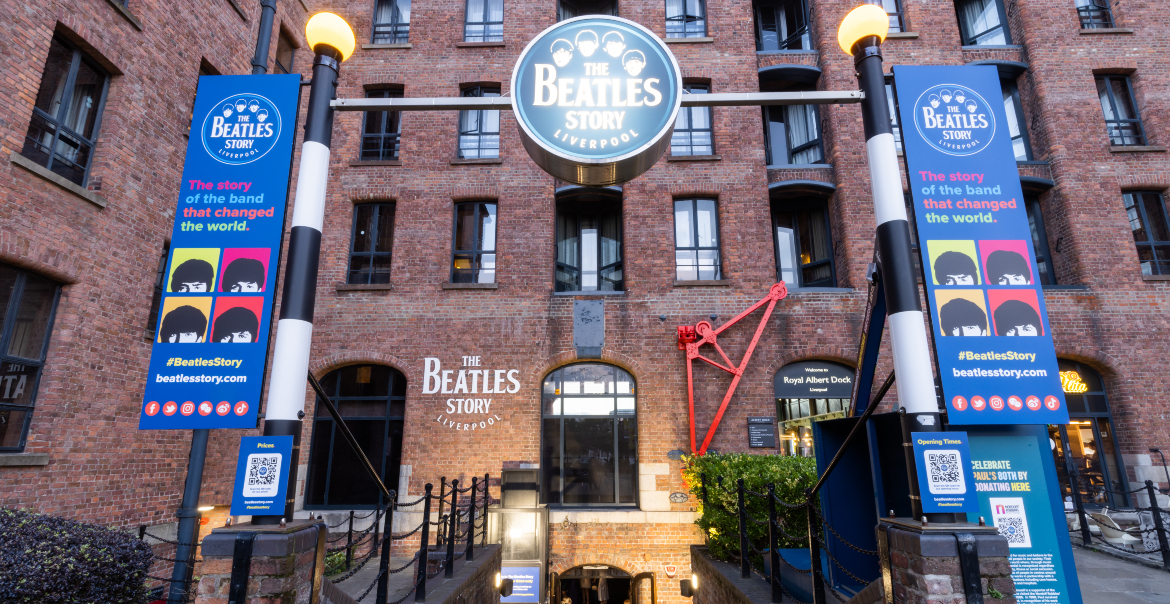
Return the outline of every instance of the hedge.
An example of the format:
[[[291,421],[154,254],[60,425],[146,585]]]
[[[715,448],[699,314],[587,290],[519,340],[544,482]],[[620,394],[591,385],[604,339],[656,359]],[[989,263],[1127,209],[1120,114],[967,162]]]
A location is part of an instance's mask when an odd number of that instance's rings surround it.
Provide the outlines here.
[[[145,576],[152,561],[151,547],[130,534],[116,529],[14,509],[0,508],[0,602],[16,604],[91,604],[97,602],[113,604],[140,604],[146,601]]]
[[[775,484],[775,494],[783,501],[796,504],[805,502],[804,490],[814,486],[817,478],[815,460],[807,457],[729,453],[685,457],[686,467],[682,472],[691,492],[698,501],[699,518],[696,522],[707,537],[707,544],[712,555],[721,560],[729,561],[739,559],[739,528],[736,480],[744,478],[745,489],[766,493],[768,484]],[[807,535],[807,516],[804,508],[792,509],[776,504],[778,519],[787,532],[795,536]],[[751,546],[762,552],[769,546],[767,525],[754,523],[749,520],[746,525]],[[757,519],[766,520],[768,516],[767,498],[745,494],[745,503],[748,514]],[[808,548],[807,539],[793,540],[784,538],[782,533],[779,548]],[[708,503],[703,503],[700,474],[706,475]],[[716,484],[719,476],[723,477],[723,489]]]

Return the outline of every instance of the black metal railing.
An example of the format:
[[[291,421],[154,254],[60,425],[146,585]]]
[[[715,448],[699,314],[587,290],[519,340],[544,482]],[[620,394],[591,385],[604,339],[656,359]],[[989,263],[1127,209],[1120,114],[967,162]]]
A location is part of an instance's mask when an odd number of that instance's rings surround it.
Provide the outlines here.
[[[194,601],[196,592],[193,573],[200,542],[192,543],[183,543],[177,540],[170,540],[150,532],[147,525],[140,525],[138,533],[139,540],[145,541],[151,538],[152,562],[146,573],[147,582],[153,584],[148,590],[147,603],[162,602],[169,604],[186,604]],[[177,558],[179,546],[189,546],[190,557],[186,560],[188,573],[181,583],[181,589],[173,590],[171,572],[175,563],[181,561]]]
[[[1079,536],[1082,545],[1086,547],[1102,547],[1128,554],[1160,554],[1163,568],[1170,571],[1170,525],[1167,521],[1170,517],[1170,509],[1159,508],[1157,501],[1158,490],[1152,480],[1146,480],[1144,487],[1128,491],[1126,495],[1135,495],[1143,492],[1148,496],[1149,507],[1136,507],[1125,512],[1136,512],[1139,516],[1139,524],[1143,513],[1150,513],[1149,525],[1126,529],[1117,524],[1111,517],[1107,519],[1115,525],[1101,528],[1102,523],[1095,518],[1093,520],[1101,532],[1093,533],[1090,527],[1090,513],[1086,511],[1078,492],[1074,489],[1072,497],[1075,513],[1079,521]],[[1119,538],[1106,535],[1106,531],[1120,533],[1121,543],[1110,542]],[[1126,536],[1140,539],[1139,543],[1129,542],[1130,547],[1126,547],[1127,543]],[[1082,480],[1078,474],[1073,479],[1077,484]]]
[[[826,591],[821,555],[823,549],[825,558],[845,576],[863,587],[870,582],[859,577],[830,553],[825,540],[830,536],[848,548],[864,555],[873,556],[876,564],[880,552],[859,547],[842,537],[822,516],[817,504],[817,495],[855,438],[864,433],[864,426],[894,382],[894,373],[891,372],[814,486],[805,490],[803,500],[794,502],[781,499],[776,493],[776,484],[766,484],[767,492],[759,492],[746,488],[742,478],[736,480],[735,491],[723,486],[724,477],[715,477],[714,487],[736,498],[736,510],[724,510],[737,516],[739,533],[738,556],[742,578],[750,578],[753,571],[767,580],[771,587],[771,602],[782,603],[785,597],[799,604],[810,604],[799,599],[783,586],[781,565],[787,568],[788,572],[811,576],[813,604],[826,604],[826,592],[844,604],[848,599],[831,588]],[[808,542],[811,567],[805,571],[789,564],[779,553],[781,540]],[[802,510],[806,520],[805,534],[795,535],[789,533],[785,522],[780,520],[777,505],[791,511]],[[753,546],[748,534],[748,523],[768,526],[768,546],[766,551]],[[766,501],[768,518],[758,518],[747,511],[752,497]],[[707,475],[701,474],[701,496],[705,510],[712,503],[708,495],[709,484]],[[769,563],[762,570],[754,565],[756,556],[761,562],[767,557]]]

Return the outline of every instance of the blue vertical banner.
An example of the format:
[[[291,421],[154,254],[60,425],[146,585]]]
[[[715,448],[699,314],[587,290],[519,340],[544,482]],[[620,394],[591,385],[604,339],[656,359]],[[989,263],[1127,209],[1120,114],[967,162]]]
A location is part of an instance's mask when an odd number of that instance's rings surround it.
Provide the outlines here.
[[[919,490],[923,513],[973,513],[979,510],[974,483],[967,434],[963,432],[953,432],[911,433],[912,441],[918,474]]]
[[[236,476],[231,503],[230,515],[282,515],[285,508],[288,472],[288,464],[293,463],[292,456],[293,436],[262,436],[242,437],[240,445]]]
[[[894,66],[895,89],[933,333],[934,344],[950,424],[1065,424],[1068,419],[1007,117],[1003,106],[999,74],[994,66]]]
[[[159,315],[140,418],[139,429],[255,428],[265,370],[278,260],[284,224],[300,88],[300,75],[205,76],[200,78],[164,278]]]
[[[1016,601],[1022,604],[1081,604],[1082,599],[1057,477],[1045,426],[977,426],[968,431],[979,513],[1007,539]]]

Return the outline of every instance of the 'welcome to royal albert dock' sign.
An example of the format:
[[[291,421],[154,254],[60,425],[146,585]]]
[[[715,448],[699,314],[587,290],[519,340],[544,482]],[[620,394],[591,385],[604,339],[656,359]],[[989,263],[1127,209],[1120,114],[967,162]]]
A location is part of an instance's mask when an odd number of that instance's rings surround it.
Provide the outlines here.
[[[514,109],[525,149],[539,166],[559,179],[582,185],[603,186],[628,181],[650,168],[662,155],[670,141],[681,100],[681,74],[678,64],[666,45],[652,32],[629,20],[608,16],[588,16],[563,21],[545,30],[530,42],[516,63],[511,82]]]

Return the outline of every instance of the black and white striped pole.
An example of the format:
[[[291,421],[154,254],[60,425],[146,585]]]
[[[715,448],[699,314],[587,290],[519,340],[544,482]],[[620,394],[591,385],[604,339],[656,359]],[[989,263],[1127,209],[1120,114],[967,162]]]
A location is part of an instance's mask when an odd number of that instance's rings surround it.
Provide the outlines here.
[[[905,438],[909,440],[909,433],[942,431],[924,317],[920,300],[898,159],[887,100],[880,45],[888,33],[889,17],[881,7],[868,4],[854,9],[845,17],[839,29],[839,43],[844,50],[853,56],[860,89],[865,94],[861,104],[876,221],[876,248],[885,292],[889,330],[900,406],[904,412],[903,429]],[[913,449],[906,446],[906,459],[911,491],[912,517],[917,519],[922,517]],[[953,514],[932,515],[931,520],[937,522],[953,521]]]
[[[292,520],[295,503],[300,439],[313,327],[313,319],[326,191],[329,171],[333,110],[330,104],[336,93],[340,65],[354,50],[356,42],[352,29],[342,18],[330,13],[317,13],[306,23],[306,38],[315,55],[291,226],[280,311],[273,354],[264,426],[264,436],[293,435],[293,451],[286,469],[288,473],[285,508],[283,516],[255,516],[253,524],[279,524],[283,517]]]

